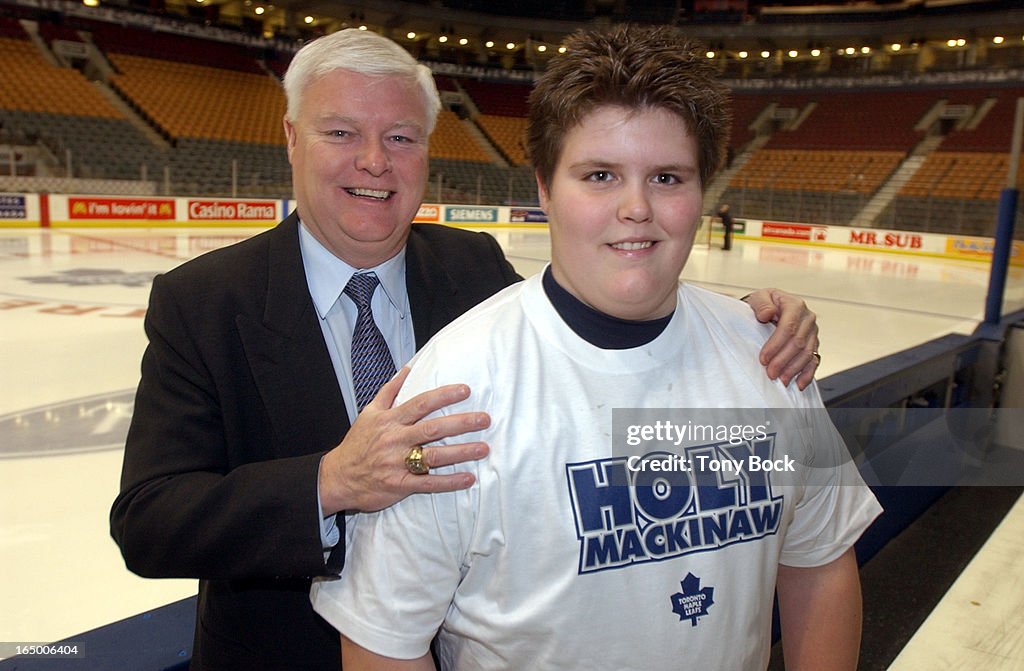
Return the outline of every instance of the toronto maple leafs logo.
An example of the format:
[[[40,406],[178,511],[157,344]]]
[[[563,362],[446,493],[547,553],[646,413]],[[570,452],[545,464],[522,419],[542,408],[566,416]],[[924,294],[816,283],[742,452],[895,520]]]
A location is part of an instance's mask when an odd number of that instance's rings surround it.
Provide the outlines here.
[[[708,615],[708,610],[714,603],[713,599],[714,587],[700,587],[700,579],[689,572],[680,583],[682,591],[671,595],[672,609],[679,617],[681,621],[689,618],[693,627],[698,625],[697,618]]]
[[[73,286],[118,285],[126,287],[147,287],[152,281],[154,276],[159,274],[155,271],[126,272],[118,269],[102,269],[81,268],[61,271],[53,275],[19,278],[32,283],[41,284],[61,284]]]

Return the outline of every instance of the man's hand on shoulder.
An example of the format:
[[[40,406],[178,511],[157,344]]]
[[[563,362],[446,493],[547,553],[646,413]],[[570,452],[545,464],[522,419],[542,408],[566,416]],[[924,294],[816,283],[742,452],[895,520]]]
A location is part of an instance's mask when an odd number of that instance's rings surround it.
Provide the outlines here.
[[[795,379],[800,390],[805,389],[811,382],[820,363],[818,332],[815,313],[811,311],[800,297],[775,288],[757,289],[743,299],[754,312],[758,320],[763,323],[774,323],[777,327],[760,351],[760,362],[767,367],[767,374],[772,379],[779,379],[786,385]]]
[[[373,401],[365,406],[340,444],[325,455],[320,468],[319,483],[323,514],[330,515],[341,511],[368,512],[383,509],[414,493],[430,493],[466,489],[475,482],[474,475],[465,472],[443,475],[428,474],[416,475],[407,468],[405,461],[413,447],[487,428],[491,419],[485,412],[469,412],[428,419],[424,418],[442,408],[469,398],[470,390],[466,385],[449,385],[422,393],[393,408],[394,402],[409,372],[406,366],[396,376],[382,387]],[[484,458],[488,453],[488,446],[480,441],[461,444],[423,447],[423,461],[431,468]]]

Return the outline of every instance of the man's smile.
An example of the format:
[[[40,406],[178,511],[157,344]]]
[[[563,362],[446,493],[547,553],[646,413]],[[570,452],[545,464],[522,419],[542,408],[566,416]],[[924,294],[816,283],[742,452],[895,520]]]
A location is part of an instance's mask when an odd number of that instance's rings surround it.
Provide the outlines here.
[[[345,191],[351,195],[363,198],[369,198],[381,201],[388,200],[394,193],[393,191],[362,188],[346,188]]]

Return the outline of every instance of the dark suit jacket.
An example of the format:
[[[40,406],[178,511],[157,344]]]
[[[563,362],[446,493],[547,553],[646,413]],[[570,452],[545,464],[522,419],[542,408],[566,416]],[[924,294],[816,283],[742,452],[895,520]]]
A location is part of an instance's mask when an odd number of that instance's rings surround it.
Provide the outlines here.
[[[307,287],[299,246],[296,216],[292,215],[273,229],[241,243],[202,256],[155,279],[144,326],[149,339],[126,447],[120,493],[111,511],[111,530],[130,570],[147,577],[192,577],[201,579],[193,669],[339,669],[338,634],[312,611],[308,595],[311,576],[327,575],[318,527],[316,489],[319,460],[350,428],[343,399]],[[407,244],[407,283],[417,347],[460,314],[519,278],[492,237],[434,225],[414,225]]]

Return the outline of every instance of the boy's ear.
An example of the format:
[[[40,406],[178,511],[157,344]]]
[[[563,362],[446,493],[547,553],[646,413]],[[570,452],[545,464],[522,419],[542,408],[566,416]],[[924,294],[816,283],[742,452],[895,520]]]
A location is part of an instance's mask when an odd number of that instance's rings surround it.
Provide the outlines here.
[[[536,171],[535,176],[537,184],[537,189],[541,210],[542,208],[546,213],[548,209],[549,194],[539,173]]]

